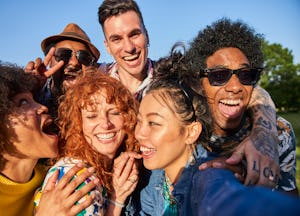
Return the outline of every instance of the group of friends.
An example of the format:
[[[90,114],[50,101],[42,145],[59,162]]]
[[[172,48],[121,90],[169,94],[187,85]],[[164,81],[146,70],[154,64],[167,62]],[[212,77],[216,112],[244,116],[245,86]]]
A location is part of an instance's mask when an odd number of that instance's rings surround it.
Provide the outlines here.
[[[75,23],[68,24],[61,33],[46,38],[40,43],[45,56],[31,61],[24,68],[11,64],[0,63],[0,112],[1,118],[0,129],[0,215],[182,215],[283,215],[300,215],[300,203],[296,181],[296,149],[295,136],[291,124],[276,114],[275,106],[269,94],[258,85],[264,62],[261,44],[263,37],[241,20],[235,21],[223,17],[201,30],[187,47],[180,42],[173,46],[169,55],[154,61],[148,57],[149,37],[140,9],[134,0],[104,0],[98,9],[98,18],[105,37],[106,51],[114,57],[114,63],[100,63],[100,51],[93,45],[85,31]]]

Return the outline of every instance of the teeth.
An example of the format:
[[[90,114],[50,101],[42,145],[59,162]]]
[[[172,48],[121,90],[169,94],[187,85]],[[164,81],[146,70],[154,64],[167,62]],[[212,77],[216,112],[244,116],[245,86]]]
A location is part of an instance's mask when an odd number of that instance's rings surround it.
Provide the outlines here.
[[[231,99],[224,99],[219,101],[222,102],[220,103],[227,105],[234,106],[239,105],[240,101],[240,99],[235,100]]]
[[[134,55],[129,56],[125,57],[124,56],[124,60],[128,61],[133,60],[137,58],[138,58],[138,54],[136,54]]]
[[[105,134],[98,134],[95,136],[99,139],[110,139],[114,137],[116,133],[107,133]]]
[[[140,151],[144,153],[148,153],[156,150],[152,148],[148,148],[144,146],[141,146],[140,149]]]

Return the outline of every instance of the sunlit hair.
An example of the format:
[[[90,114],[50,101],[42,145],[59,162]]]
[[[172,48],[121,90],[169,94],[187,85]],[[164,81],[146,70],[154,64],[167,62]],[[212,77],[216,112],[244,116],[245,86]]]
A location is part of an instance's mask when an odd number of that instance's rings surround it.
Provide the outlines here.
[[[202,131],[196,142],[197,144],[201,143],[205,143],[208,141],[211,134],[211,117],[207,101],[205,95],[197,94],[188,84],[191,77],[187,65],[185,57],[180,51],[175,51],[179,47],[185,47],[181,44],[175,44],[171,51],[171,55],[167,57],[159,59],[155,65],[153,81],[150,86],[146,94],[152,93],[154,97],[159,97],[170,109],[172,111],[179,116],[181,122],[185,125],[192,123],[194,121],[199,121],[202,125]]]
[[[121,113],[124,119],[124,130],[126,135],[123,142],[119,148],[116,157],[120,154],[121,151],[137,151],[136,141],[134,135],[134,128],[136,123],[137,103],[130,92],[118,81],[113,78],[94,72],[90,72],[77,80],[76,85],[69,89],[60,101],[57,122],[61,131],[61,136],[63,144],[60,150],[60,156],[67,156],[85,161],[96,168],[96,173],[99,178],[103,180],[105,185],[109,190],[111,185],[110,176],[112,167],[110,167],[104,163],[105,156],[96,151],[89,145],[84,136],[82,126],[82,119],[81,110],[93,105],[93,96],[101,92],[105,92],[107,104],[115,104]]]
[[[104,0],[98,9],[98,20],[103,30],[104,26],[104,22],[109,18],[113,16],[117,16],[121,14],[125,13],[129,11],[134,11],[138,16],[140,20],[147,39],[147,44],[149,44],[149,40],[148,33],[143,20],[142,14],[137,4],[134,0]]]
[[[1,118],[0,126],[0,170],[2,170],[4,165],[6,161],[3,157],[4,152],[9,154],[21,156],[14,147],[11,142],[13,138],[13,135],[8,133],[9,128],[7,128],[8,126],[5,122],[6,117],[13,112],[15,105],[12,99],[17,94],[25,92],[29,92],[33,93],[37,84],[37,79],[33,76],[25,73],[22,68],[14,64],[8,63],[4,63],[0,61],[0,120]]]
[[[190,44],[190,48],[187,52],[187,59],[189,59],[190,66],[192,70],[197,73],[201,69],[207,68],[206,60],[207,62],[207,58],[220,49],[228,47],[232,47],[240,49],[248,59],[251,67],[258,68],[262,68],[264,60],[263,55],[262,49],[261,49],[263,37],[262,35],[257,33],[245,23],[241,21],[233,21],[227,18],[222,18],[211,25],[198,32],[198,35],[194,38]]]

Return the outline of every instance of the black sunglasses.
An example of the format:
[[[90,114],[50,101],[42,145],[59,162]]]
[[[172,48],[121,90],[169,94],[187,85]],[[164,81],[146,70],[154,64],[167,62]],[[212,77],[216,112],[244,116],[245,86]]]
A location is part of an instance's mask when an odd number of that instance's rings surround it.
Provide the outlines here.
[[[225,68],[216,68],[212,69],[205,69],[200,71],[200,77],[207,77],[211,86],[221,86],[226,84],[229,80],[233,74],[236,74],[238,78],[240,83],[244,85],[255,85],[258,81],[260,77],[260,75],[263,69],[261,68],[242,68],[234,70],[229,69]]]
[[[74,51],[70,49],[66,48],[58,48],[55,52],[54,57],[55,55],[55,59],[58,63],[61,60],[63,60],[65,64],[67,63],[74,53],[79,63],[85,65],[85,66],[89,66],[93,64],[95,60],[95,59],[91,53],[89,51],[83,50]]]

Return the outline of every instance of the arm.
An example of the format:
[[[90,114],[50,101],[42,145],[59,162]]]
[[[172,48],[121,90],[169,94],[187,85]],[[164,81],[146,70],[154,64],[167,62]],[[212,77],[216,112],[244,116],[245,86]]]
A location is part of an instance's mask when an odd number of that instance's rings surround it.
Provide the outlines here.
[[[198,200],[192,200],[192,209],[194,209],[195,214],[206,215],[229,215],[233,216],[238,215],[276,215],[280,216],[284,213],[288,215],[299,215],[300,209],[300,199],[261,187],[251,186],[253,187],[245,187],[237,181],[230,171],[219,169],[207,169],[206,171],[196,172],[194,179],[191,198],[194,197],[198,197]]]
[[[246,186],[256,184],[274,187],[280,178],[280,174],[278,150],[278,133],[276,127],[276,113],[274,104],[269,94],[265,90],[258,86],[253,89],[253,91],[249,107],[251,110],[253,118],[253,127],[250,136],[243,140],[232,155],[226,162],[230,164],[238,164],[245,156],[247,163],[247,173],[245,181]]]
[[[109,216],[116,215],[121,215],[123,206],[125,208],[125,202],[127,198],[135,189],[137,185],[139,178],[138,176],[139,174],[138,168],[135,159],[139,159],[142,157],[136,153],[132,152],[124,152],[118,157],[114,160],[113,177],[113,192],[109,196],[108,204],[108,208],[105,215]]]

